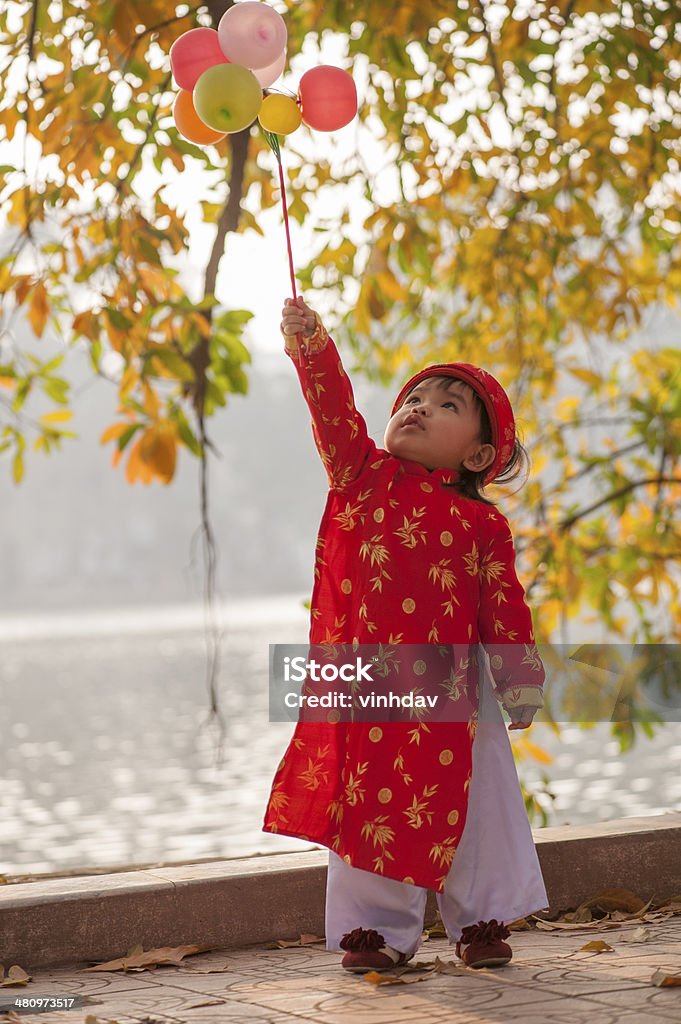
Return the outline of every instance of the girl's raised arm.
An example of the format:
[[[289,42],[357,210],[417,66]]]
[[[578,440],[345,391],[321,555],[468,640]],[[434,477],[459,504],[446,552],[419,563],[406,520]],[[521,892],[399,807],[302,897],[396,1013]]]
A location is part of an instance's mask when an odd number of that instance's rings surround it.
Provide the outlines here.
[[[294,363],[312,419],[312,429],[316,445],[327,472],[330,487],[340,489],[353,482],[376,451],[376,445],[369,437],[364,419],[356,408],[351,383],[343,368],[339,353],[317,314],[299,296],[298,303],[288,300],[282,312],[282,330],[285,340],[285,350]],[[301,345],[296,341],[296,334],[301,335]]]
[[[543,707],[544,669],[536,646],[530,609],[525,599],[524,590],[516,575],[514,543],[509,523],[498,509],[494,509],[486,519],[487,537],[482,541],[480,567],[480,606],[478,621],[480,639],[489,658],[494,685],[506,710],[523,706]]]

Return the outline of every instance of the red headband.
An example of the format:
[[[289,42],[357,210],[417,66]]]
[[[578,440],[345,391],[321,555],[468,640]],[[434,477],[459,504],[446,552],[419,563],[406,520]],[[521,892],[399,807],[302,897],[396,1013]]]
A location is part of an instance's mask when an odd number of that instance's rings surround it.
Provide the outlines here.
[[[432,364],[422,370],[407,381],[396,398],[391,415],[394,415],[405,397],[418,383],[430,377],[443,376],[461,380],[471,387],[481,399],[487,412],[491,426],[492,440],[496,453],[493,463],[487,468],[483,480],[485,484],[495,479],[504,469],[512,453],[515,440],[515,422],[512,408],[506,392],[496,378],[481,368],[465,363]]]

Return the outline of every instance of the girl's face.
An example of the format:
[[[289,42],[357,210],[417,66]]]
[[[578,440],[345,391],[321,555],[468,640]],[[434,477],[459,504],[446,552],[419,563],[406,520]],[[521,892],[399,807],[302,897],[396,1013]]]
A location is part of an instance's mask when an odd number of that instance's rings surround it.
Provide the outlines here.
[[[473,402],[472,392],[462,381],[451,378],[430,377],[419,383],[406,397],[402,405],[391,418],[387,426],[384,439],[385,449],[394,456],[414,461],[431,470],[438,468],[459,470],[463,467],[476,472],[482,471],[494,461],[495,446],[480,443],[480,415]]]

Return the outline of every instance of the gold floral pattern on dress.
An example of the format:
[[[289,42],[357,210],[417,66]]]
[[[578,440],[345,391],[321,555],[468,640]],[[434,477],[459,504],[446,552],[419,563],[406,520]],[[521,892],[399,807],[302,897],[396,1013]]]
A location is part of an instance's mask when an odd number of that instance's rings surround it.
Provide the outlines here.
[[[371,567],[377,567],[378,571],[377,576],[371,577],[372,589],[382,591],[383,581],[389,581],[392,577],[384,567],[385,563],[389,560],[389,552],[387,547],[381,543],[384,534],[378,533],[373,535],[370,539],[365,541],[360,544],[359,554],[362,559],[369,557]]]
[[[433,819],[433,810],[429,808],[429,802],[438,790],[438,783],[431,786],[424,786],[420,799],[414,794],[411,805],[403,811],[409,826],[414,829],[419,829],[426,822],[430,825]]]
[[[440,842],[432,845],[430,852],[430,857],[437,862],[439,866],[445,865],[449,868],[452,863],[457,844],[457,836],[449,836]]]
[[[451,667],[448,675],[443,679],[439,685],[444,692],[446,699],[453,701],[460,701],[466,690],[466,683],[469,673],[470,659],[464,658],[459,658],[458,668]]]
[[[450,504],[450,515],[455,516],[457,519],[461,527],[466,531],[471,530],[471,521],[464,515],[463,511],[455,501]]]
[[[381,874],[384,870],[384,860],[395,860],[394,856],[388,849],[388,845],[394,841],[395,833],[393,828],[384,823],[389,820],[389,815],[380,815],[370,821],[365,821],[361,830],[361,835],[363,839],[372,841],[374,847],[379,846],[381,851],[380,855],[373,859],[373,870]]]
[[[480,569],[479,564],[479,554],[477,545],[474,541],[471,550],[463,556],[464,565],[468,574],[473,577],[478,577]]]
[[[359,620],[363,623],[370,634],[374,633],[378,627],[377,625],[368,618],[368,608],[365,597],[363,598],[358,611]]]
[[[405,514],[403,518],[403,525],[394,531],[394,535],[400,538],[405,547],[410,548],[416,547],[418,543],[426,543],[426,532],[423,528],[423,524],[420,521],[426,513],[426,506],[419,508],[412,508],[411,518]]]
[[[328,747],[317,749],[316,759],[308,755],[307,762],[307,767],[305,771],[299,773],[298,777],[305,788],[313,791],[319,788],[320,784],[328,782],[328,768],[325,764],[325,760],[328,754]]]
[[[366,791],[363,785],[363,777],[366,773],[369,766],[368,761],[356,766],[354,774],[350,771],[348,781],[345,787],[345,793],[346,803],[350,806],[356,805],[359,800],[364,801]]]
[[[429,565],[428,579],[440,582],[443,591],[449,592],[449,599],[441,604],[445,614],[454,617],[454,605],[459,606],[460,602],[454,593],[456,586],[456,577],[453,571],[450,567],[452,559],[441,559],[438,563]]]

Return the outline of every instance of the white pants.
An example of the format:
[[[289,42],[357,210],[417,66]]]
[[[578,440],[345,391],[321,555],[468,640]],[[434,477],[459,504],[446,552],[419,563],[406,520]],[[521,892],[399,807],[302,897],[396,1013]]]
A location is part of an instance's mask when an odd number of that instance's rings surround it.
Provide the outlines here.
[[[451,943],[458,941],[464,926],[493,918],[506,923],[548,907],[548,901],[505,724],[488,678],[482,687],[480,714],[472,751],[472,771],[466,824],[442,893],[436,893],[438,908]],[[428,890],[347,865],[337,854],[329,850],[326,902],[326,949],[339,951],[342,935],[358,927],[376,929],[391,947],[411,955],[420,945]]]

